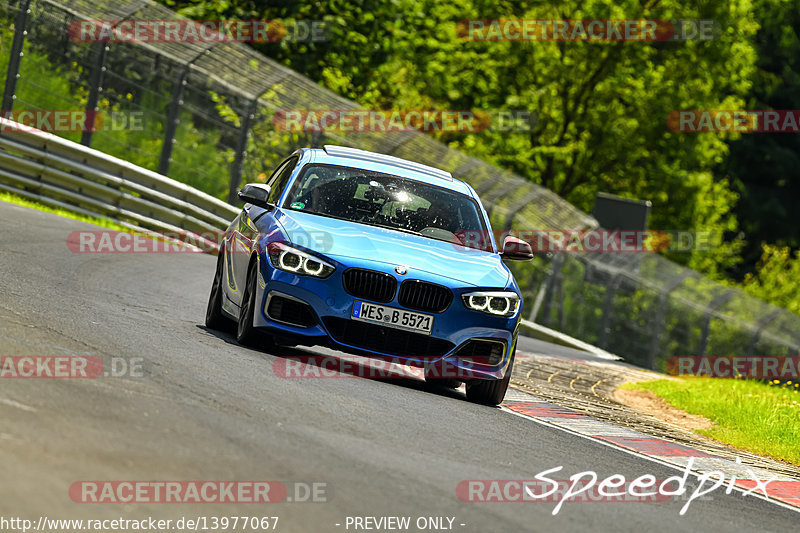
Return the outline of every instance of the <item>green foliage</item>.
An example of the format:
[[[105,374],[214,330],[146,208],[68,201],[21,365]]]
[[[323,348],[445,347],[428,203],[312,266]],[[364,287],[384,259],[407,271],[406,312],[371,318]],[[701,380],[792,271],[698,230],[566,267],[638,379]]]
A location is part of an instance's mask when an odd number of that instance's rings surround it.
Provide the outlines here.
[[[85,91],[75,91],[71,82],[73,75],[68,73],[68,69],[55,68],[45,53],[32,46],[28,41],[23,50],[24,54],[20,69],[20,77],[17,85],[16,98],[14,110],[37,109],[61,110],[68,109],[81,109],[85,101]],[[3,31],[0,37],[0,68],[4,74],[7,70],[13,35],[12,31]],[[80,141],[80,132],[66,132],[60,135],[73,141]]]
[[[746,239],[741,267],[731,270],[732,277],[741,281],[748,272],[752,273],[762,253],[762,243],[790,247],[794,250],[800,249],[800,211],[795,207],[800,193],[800,181],[796,180],[797,170],[800,166],[800,137],[796,134],[775,134],[757,133],[744,136],[730,143],[730,155],[720,166],[719,173],[730,175],[733,188],[741,198],[735,210]],[[787,110],[800,109],[800,12],[796,1],[789,0],[754,0],[754,7],[760,26],[754,42],[758,51],[757,70],[752,74],[753,85],[747,96],[745,109],[758,110],[778,109]]]
[[[8,192],[2,191],[0,194],[0,202],[10,203],[29,208],[50,213],[66,218],[79,221],[117,231],[130,231],[128,228],[116,223],[110,219],[89,217],[71,212],[61,208],[49,206]]]
[[[675,109],[741,109],[749,90],[757,56],[751,42],[758,26],[750,0],[704,2],[699,8],[675,0],[643,5],[637,1],[592,0],[551,3],[471,0],[455,4],[438,0],[403,0],[303,2],[266,6],[243,0],[222,3],[171,0],[166,3],[195,18],[230,17],[324,19],[329,42],[283,42],[254,44],[259,50],[363,106],[378,109],[433,109],[526,110],[535,112],[539,119],[532,131],[435,134],[441,140],[465,152],[511,170],[545,186],[589,212],[596,192],[603,191],[653,201],[652,227],[662,229],[702,229],[735,234],[739,227],[732,212],[738,197],[727,182],[712,172],[728,155],[726,136],[676,133],[667,129],[666,118]],[[487,17],[552,19],[606,18],[713,19],[723,29],[715,40],[659,43],[470,42],[459,38],[456,24],[463,19]],[[737,265],[741,241],[721,242],[714,251],[677,255],[670,258],[718,278]]]
[[[793,227],[775,235],[793,247],[798,224],[789,225],[794,181],[787,179],[800,148],[795,139],[777,140],[762,158],[758,135],[673,133],[666,125],[667,116],[675,109],[731,109],[775,105],[795,109],[800,80],[796,73],[798,17],[791,2],[780,0],[713,0],[691,7],[674,0],[647,4],[631,1],[592,0],[553,3],[471,0],[457,5],[440,0],[361,0],[282,3],[268,6],[252,0],[201,1],[161,0],[195,19],[236,18],[283,19],[291,30],[291,20],[324,20],[327,41],[256,43],[253,47],[347,98],[374,109],[428,109],[529,110],[539,117],[530,131],[433,134],[442,142],[522,175],[553,190],[585,210],[590,210],[595,193],[602,191],[653,201],[652,228],[709,230],[738,237],[717,243],[715,250],[668,256],[718,280],[738,270],[743,246],[748,254],[755,238],[769,240],[764,228]],[[545,19],[590,18],[714,19],[722,31],[711,41],[646,43],[536,42],[471,42],[460,39],[456,24],[463,19],[489,16]],[[227,194],[236,129],[241,126],[241,103],[209,89],[198,106],[210,110],[225,127],[182,111],[169,175],[223,199]],[[135,66],[133,59],[128,73],[148,87],[143,92],[122,83],[109,87],[100,103],[102,113],[146,110],[146,129],[96,132],[92,146],[150,169],[157,169],[171,87]],[[84,67],[55,64],[56,51],[26,48],[19,95],[43,108],[60,109],[85,105]],[[274,110],[283,107],[280,96],[295,88],[275,86],[262,97],[273,105],[259,110],[248,140],[244,181],[264,180],[287,153],[312,141],[310,135],[279,132],[272,125]],[[576,262],[568,264],[563,288],[564,311],[551,310],[550,323],[594,341],[605,288],[584,281],[583,267]],[[622,351],[642,344],[644,335],[651,330],[655,294],[640,287],[622,287],[613,310],[621,324],[610,336]],[[773,253],[744,284],[749,293],[798,311],[800,300],[788,287],[798,268],[795,257],[781,258]],[[548,265],[543,261],[534,267],[515,267],[531,304]],[[667,332],[686,336],[686,345],[697,342],[689,333],[692,319],[667,313]],[[770,159],[768,188],[755,185],[764,157]],[[10,34],[0,41],[0,61],[7,62]],[[740,237],[736,213],[743,217],[747,241]],[[505,213],[496,208],[493,221],[502,224]],[[508,206],[509,198],[498,200],[498,207]],[[531,213],[530,220],[544,220],[540,214]],[[75,141],[79,133],[64,134]]]
[[[150,170],[157,170],[164,137],[163,124],[166,104],[170,97],[169,87],[153,87],[151,92],[138,91],[133,87],[123,90],[112,85],[107,87],[98,103],[98,112],[105,118],[104,127],[93,133],[92,148],[124,159]],[[84,83],[89,74],[86,68],[77,62],[62,64],[55,61],[51,50],[47,50],[43,43],[28,40],[26,45],[20,71],[15,110],[32,109],[68,110],[85,108],[88,92]],[[233,159],[232,150],[220,145],[222,133],[218,128],[195,124],[192,114],[183,109],[175,139],[169,176],[222,199],[227,197],[231,163]],[[0,68],[4,73],[7,69],[13,33],[4,30],[0,39]],[[141,113],[141,129],[126,127],[124,118],[120,120],[121,127],[110,127],[112,115],[129,118],[131,112]],[[81,133],[60,131],[52,133],[76,142],[81,141]]]
[[[244,161],[243,178],[244,182],[265,181],[282,161],[299,147],[309,145],[311,141],[311,136],[303,133],[290,133],[277,130],[273,126],[274,109],[280,108],[280,86],[274,86],[261,97],[273,103],[274,108],[259,108],[249,134],[247,149],[248,156]],[[212,92],[212,97],[219,115],[225,121],[237,127],[241,124],[240,117],[229,104],[227,97]]]
[[[687,412],[708,418],[715,425],[710,429],[697,431],[729,445],[794,463],[800,465],[800,450],[797,446],[797,437],[800,433],[800,396],[797,383],[775,381],[767,383],[751,380],[702,377],[691,377],[681,379],[663,380],[626,384],[625,389],[649,390],[663,398],[670,404]]]
[[[784,247],[764,244],[762,248],[762,255],[757,267],[757,274],[748,273],[741,286],[747,293],[794,312],[800,314],[800,271],[800,252],[792,253],[789,247]]]
[[[588,212],[598,190],[653,201],[651,228],[711,231],[723,237],[712,250],[669,254],[669,258],[720,281],[753,268],[761,241],[800,246],[800,226],[794,206],[800,186],[790,177],[800,162],[800,142],[796,135],[681,133],[670,131],[665,122],[671,111],[682,109],[800,109],[799,40],[800,15],[790,0],[715,0],[692,6],[676,0],[646,4],[633,1],[501,2],[474,0],[455,4],[438,0],[404,0],[300,2],[267,6],[245,0],[223,2],[166,0],[185,15],[197,18],[230,17],[321,19],[326,22],[327,42],[282,42],[255,44],[258,50],[368,108],[515,109],[534,111],[539,118],[531,131],[436,134],[440,140],[467,153],[513,171],[547,187]],[[460,39],[455,29],[457,21],[488,16],[544,19],[591,18],[713,19],[720,30],[711,41],[645,43],[471,42]],[[781,305],[788,301],[775,290],[755,290],[752,281],[745,285],[750,293]],[[758,272],[759,283],[776,286],[769,271]]]

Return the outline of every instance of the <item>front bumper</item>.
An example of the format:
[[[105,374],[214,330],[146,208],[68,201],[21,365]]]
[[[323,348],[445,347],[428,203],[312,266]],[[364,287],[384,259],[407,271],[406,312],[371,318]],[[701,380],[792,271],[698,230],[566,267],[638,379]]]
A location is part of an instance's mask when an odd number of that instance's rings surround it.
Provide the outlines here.
[[[344,352],[425,368],[426,372],[438,377],[450,377],[466,381],[473,379],[501,379],[505,376],[516,341],[516,331],[520,312],[509,318],[492,316],[467,309],[461,302],[461,293],[475,290],[475,287],[451,288],[454,293],[453,301],[443,313],[428,313],[434,316],[433,327],[429,337],[383,326],[374,326],[356,335],[342,334],[357,322],[350,319],[354,301],[363,299],[353,297],[344,290],[341,273],[348,267],[366,268],[391,274],[386,265],[376,262],[360,261],[339,267],[330,277],[323,279],[298,275],[273,268],[267,259],[261,256],[256,301],[260,302],[253,325],[269,331],[273,335],[290,338],[295,344],[312,345],[326,345]],[[304,328],[273,319],[265,310],[268,298],[280,295],[308,304],[315,319],[313,325]],[[502,344],[502,354],[497,362],[480,358],[478,362],[461,351],[469,342],[476,339]],[[442,284],[442,277],[420,272],[410,272],[405,276],[394,276],[399,282],[405,279],[416,279]],[[381,305],[404,309],[398,302],[396,293],[392,301]],[[369,338],[369,342],[360,342],[353,337]],[[386,339],[375,339],[376,334]]]

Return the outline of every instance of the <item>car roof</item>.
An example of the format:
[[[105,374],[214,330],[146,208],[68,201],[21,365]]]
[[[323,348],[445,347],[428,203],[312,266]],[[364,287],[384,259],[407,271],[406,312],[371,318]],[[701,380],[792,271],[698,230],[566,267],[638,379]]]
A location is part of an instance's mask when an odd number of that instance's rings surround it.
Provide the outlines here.
[[[474,198],[472,190],[466,183],[453,177],[450,172],[416,162],[387,155],[353,148],[330,145],[325,145],[324,148],[305,148],[300,151],[309,153],[310,157],[309,163],[339,165],[389,174],[448,189]]]

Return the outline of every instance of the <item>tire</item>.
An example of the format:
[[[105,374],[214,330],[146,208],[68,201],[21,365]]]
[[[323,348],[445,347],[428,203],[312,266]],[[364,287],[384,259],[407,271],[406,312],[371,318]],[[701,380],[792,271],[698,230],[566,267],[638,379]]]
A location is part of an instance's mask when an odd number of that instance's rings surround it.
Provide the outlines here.
[[[257,306],[256,298],[257,262],[253,262],[249,268],[244,294],[237,324],[236,335],[237,340],[241,345],[249,347],[263,347],[267,342],[267,336],[253,325],[254,321],[254,313]]]
[[[222,313],[222,298],[224,297],[222,288],[224,263],[224,250],[221,248],[218,257],[216,269],[208,302],[205,320],[205,326],[213,330],[224,331],[229,331],[232,327],[232,321]]]
[[[511,360],[505,376],[499,380],[477,380],[466,383],[466,395],[469,400],[476,403],[487,405],[496,406],[502,403],[510,382],[514,361],[514,353],[512,353]]]

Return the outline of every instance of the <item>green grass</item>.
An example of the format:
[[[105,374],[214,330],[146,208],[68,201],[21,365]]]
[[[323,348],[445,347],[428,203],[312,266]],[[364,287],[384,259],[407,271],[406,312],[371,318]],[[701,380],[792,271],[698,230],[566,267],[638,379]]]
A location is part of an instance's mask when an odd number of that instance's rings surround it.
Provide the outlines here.
[[[35,209],[71,219],[99,226],[113,230],[126,231],[130,231],[129,229],[116,223],[109,219],[90,217],[74,213],[64,209],[51,207],[7,192],[0,191],[0,201]]]
[[[131,232],[138,234],[157,241],[175,243],[175,241],[169,241],[156,232],[146,231],[148,230],[136,231],[119,224],[110,219],[91,217],[78,214],[65,209],[53,207],[34,201],[6,192],[0,191],[0,202],[6,202],[54,214],[63,217],[116,231]],[[216,251],[211,251],[211,253],[216,253]]]
[[[697,432],[732,446],[800,465],[800,397],[798,384],[792,381],[781,384],[776,381],[767,383],[752,380],[699,377],[685,377],[680,379],[651,381],[625,384],[622,388],[651,391],[673,406],[692,414],[706,416],[714,425],[712,429]]]

